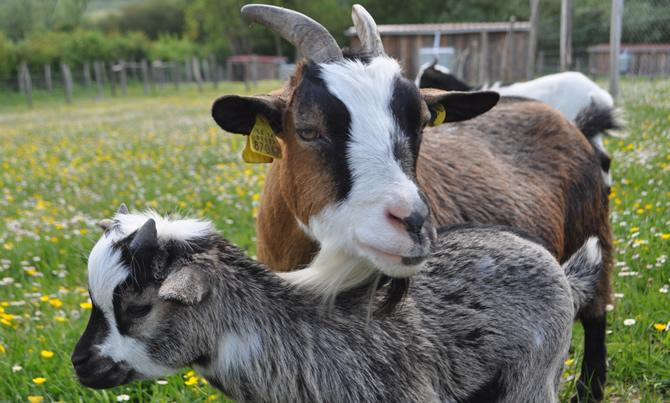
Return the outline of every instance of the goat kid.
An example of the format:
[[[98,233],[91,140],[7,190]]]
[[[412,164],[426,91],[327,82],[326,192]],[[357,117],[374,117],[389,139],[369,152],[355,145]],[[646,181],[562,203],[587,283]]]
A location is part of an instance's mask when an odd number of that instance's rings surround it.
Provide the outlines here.
[[[593,297],[602,264],[597,239],[590,239],[562,268],[544,248],[514,231],[498,227],[461,226],[441,230],[425,269],[415,276],[406,301],[387,317],[368,316],[369,289],[353,289],[336,300],[332,310],[325,313],[318,305],[319,296],[293,286],[222,238],[207,221],[164,218],[154,213],[129,214],[125,208],[103,224],[106,230],[89,255],[88,280],[93,307],[89,322],[71,357],[80,383],[92,388],[110,388],[136,380],[165,376],[185,366],[194,366],[211,384],[239,402],[323,401],[338,402],[427,402],[448,401],[555,402],[563,363],[568,351],[574,314]]]

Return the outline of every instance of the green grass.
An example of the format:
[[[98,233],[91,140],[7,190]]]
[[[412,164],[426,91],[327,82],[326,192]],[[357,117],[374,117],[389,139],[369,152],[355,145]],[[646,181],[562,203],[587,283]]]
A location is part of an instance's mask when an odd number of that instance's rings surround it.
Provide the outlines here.
[[[64,106],[57,96],[37,98],[34,109],[29,111],[20,99],[10,102],[3,93],[0,104],[0,258],[0,350],[0,400],[25,401],[28,396],[43,396],[46,401],[114,401],[122,394],[141,401],[181,401],[224,400],[223,396],[198,378],[196,385],[185,385],[186,370],[167,379],[167,384],[148,381],[101,392],[89,390],[77,384],[68,358],[87,321],[86,256],[99,235],[95,222],[111,215],[122,201],[135,209],[155,208],[161,211],[178,211],[212,218],[226,236],[254,254],[254,214],[267,165],[244,165],[239,158],[244,138],[222,133],[209,118],[210,104],[219,94],[244,91],[241,86],[222,85],[217,91],[209,87],[201,94],[192,87],[177,92],[166,89],[161,96],[142,97],[137,87],[132,95],[95,101],[92,94],[78,96],[72,106]],[[614,192],[612,198],[612,219],[617,241],[617,264],[614,289],[620,296],[614,299],[609,325],[610,376],[607,391],[609,401],[667,401],[670,397],[670,332],[658,330],[653,325],[670,322],[670,293],[660,292],[670,284],[668,256],[670,247],[670,81],[628,81],[624,82],[622,103],[629,122],[628,138],[609,140],[607,146],[613,153]],[[581,328],[576,325],[574,346],[565,375],[564,398],[571,393],[581,354]],[[276,87],[278,83],[261,83],[254,93]],[[32,380],[39,376],[47,379],[40,386]],[[42,357],[41,350],[55,353],[51,358]],[[633,326],[623,325],[626,319],[636,319]]]

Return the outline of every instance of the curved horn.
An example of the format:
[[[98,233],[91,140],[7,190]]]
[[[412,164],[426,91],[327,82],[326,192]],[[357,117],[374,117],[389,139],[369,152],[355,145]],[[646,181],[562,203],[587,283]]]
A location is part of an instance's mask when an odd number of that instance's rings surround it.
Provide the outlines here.
[[[364,7],[356,3],[352,8],[352,18],[356,32],[361,42],[361,46],[364,53],[373,57],[385,55],[383,44],[378,31],[376,23],[372,17]]]
[[[247,21],[259,23],[278,34],[291,43],[306,57],[318,63],[326,63],[343,59],[342,52],[336,41],[322,25],[305,15],[295,11],[279,7],[267,5],[251,4],[242,7],[241,14]]]

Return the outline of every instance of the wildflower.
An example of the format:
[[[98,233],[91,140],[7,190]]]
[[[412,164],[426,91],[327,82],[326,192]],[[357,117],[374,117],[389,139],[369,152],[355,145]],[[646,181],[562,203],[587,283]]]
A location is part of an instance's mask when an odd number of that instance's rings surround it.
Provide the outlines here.
[[[614,310],[614,306],[611,304],[607,304],[606,307],[606,311],[609,312],[613,311]]]
[[[126,394],[121,394],[116,397],[117,402],[128,401],[130,400],[130,396]]]
[[[625,319],[623,323],[624,323],[625,326],[633,326],[636,322],[636,320],[631,318],[632,319]]]
[[[46,382],[47,380],[46,378],[42,377],[36,377],[32,379],[33,383],[40,385]]]
[[[27,398],[30,403],[39,403],[43,402],[44,398],[43,396],[37,395],[29,395]]]
[[[666,240],[670,239],[670,233],[664,233],[660,235],[661,239]]]
[[[0,345],[0,353],[5,353],[6,351],[5,347],[1,344]]]
[[[57,323],[58,322],[62,323],[67,321],[66,317],[61,315],[57,315],[59,316],[54,316],[53,320],[54,319]]]
[[[83,309],[92,309],[92,303],[90,302],[82,302],[78,305]]]
[[[41,350],[40,354],[41,356],[42,357],[48,359],[52,358],[54,356],[54,352],[47,350]]]
[[[574,359],[568,359],[564,362],[565,366],[570,366],[574,363]]]
[[[20,371],[23,370],[22,366],[18,365],[14,365],[13,367],[12,365],[12,372],[15,373]]]
[[[10,242],[3,244],[3,248],[6,250],[12,250],[14,248],[14,244]]]
[[[158,379],[160,380],[156,380],[156,383],[160,385],[164,385],[168,384],[168,381],[163,379]]]
[[[49,300],[49,304],[56,308],[60,308],[63,304],[61,300],[57,298],[54,298]]]
[[[217,395],[209,395],[207,399],[209,401],[213,401],[217,400]]]
[[[654,328],[659,331],[664,331],[666,328],[666,324],[662,323],[656,323],[655,325],[654,323]]]
[[[40,301],[45,302],[47,302],[49,300],[49,296],[45,295],[44,295],[40,297]]]
[[[199,379],[195,376],[190,376],[185,382],[184,381],[185,385],[192,386],[197,384],[198,380]]]
[[[184,379],[192,377],[196,375],[194,370],[192,370],[188,371],[183,377],[186,378]]]

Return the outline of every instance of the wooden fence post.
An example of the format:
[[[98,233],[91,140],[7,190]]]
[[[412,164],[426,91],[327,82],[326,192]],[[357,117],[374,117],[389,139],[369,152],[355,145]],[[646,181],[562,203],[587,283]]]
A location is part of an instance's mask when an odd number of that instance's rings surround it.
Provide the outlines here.
[[[148,64],[146,59],[142,59],[141,64],[141,70],[143,85],[143,89],[144,95],[148,95],[149,93],[149,77]]]
[[[192,59],[192,63],[193,75],[197,84],[198,89],[199,93],[203,91],[202,84],[202,78],[200,69],[199,60],[196,56]]]
[[[187,83],[193,81],[193,76],[192,71],[193,73],[192,66],[192,61],[187,57],[184,62],[185,68],[185,75],[186,75],[185,79]]]
[[[530,80],[534,77],[535,71],[535,65],[537,49],[539,26],[539,0],[530,0],[530,7],[531,11],[530,22],[530,28],[528,48],[528,55],[526,69],[526,79]]]
[[[91,83],[90,64],[89,62],[85,62],[83,66],[84,83],[87,88],[90,87]]]
[[[482,85],[488,84],[490,80],[489,73],[489,41],[488,32],[484,30],[480,31],[480,36],[481,48],[479,58],[479,72],[478,76],[479,84]]]
[[[52,83],[51,64],[47,63],[48,64],[44,64],[44,72],[46,88],[49,93],[51,93],[53,89]]]
[[[569,70],[572,64],[572,0],[562,0],[561,5],[561,14],[560,37],[560,67],[561,71]]]
[[[174,86],[177,91],[179,90],[180,78],[180,74],[179,65],[180,64],[175,61],[171,61],[170,64],[170,78],[172,79]]]
[[[127,80],[126,63],[124,60],[120,60],[118,65],[119,75],[119,79],[121,87],[121,91],[124,96],[127,95]]]
[[[23,81],[23,88],[26,95],[27,103],[29,108],[32,108],[32,82],[29,70],[26,62],[22,62],[20,66],[20,74],[19,72],[20,77],[19,81]]]
[[[610,72],[609,89],[612,96],[616,98],[619,93],[619,80],[620,76],[619,65],[619,57],[621,45],[622,18],[624,5],[623,0],[612,0],[611,22],[610,33],[610,61],[609,66]]]
[[[97,96],[96,96],[98,100],[102,99],[104,95],[104,89],[102,79],[103,81],[102,73],[101,68],[102,70],[101,63],[98,61],[94,61],[93,65],[94,69],[94,73],[97,91]]]
[[[210,61],[210,73],[214,88],[218,88],[219,75],[219,71],[216,63],[216,59],[214,55],[210,55],[209,59]]]
[[[110,72],[109,79],[111,94],[114,98],[116,95],[116,74],[117,76],[113,63],[110,63],[109,68],[110,66]],[[106,68],[104,64],[103,63],[103,67],[106,71]]]
[[[71,72],[69,67],[66,63],[61,63],[61,70],[63,79],[64,91],[65,89],[66,103],[72,103],[72,81]]]

